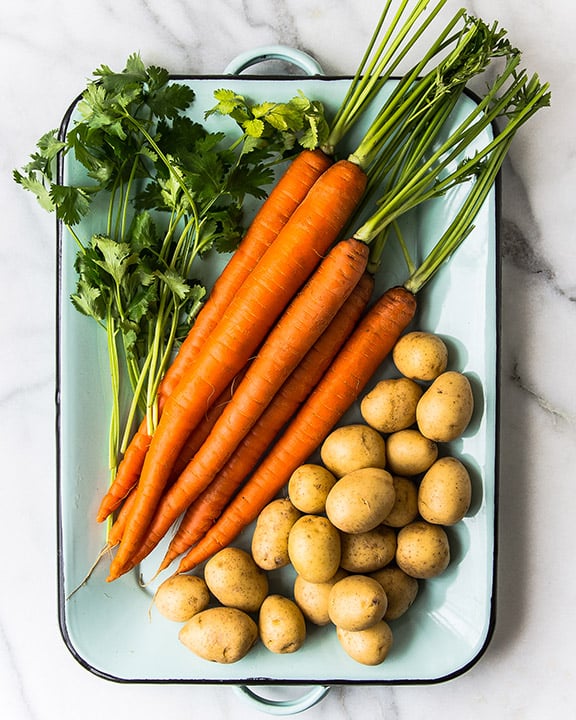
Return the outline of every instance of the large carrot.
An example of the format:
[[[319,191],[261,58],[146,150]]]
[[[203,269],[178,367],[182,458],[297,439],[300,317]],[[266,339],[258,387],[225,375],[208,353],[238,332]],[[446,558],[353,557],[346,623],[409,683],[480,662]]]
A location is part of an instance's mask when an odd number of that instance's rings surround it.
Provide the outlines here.
[[[158,412],[161,413],[164,402],[174,389],[230,303],[235,294],[318,178],[333,162],[329,156],[320,150],[304,150],[296,156],[274,186],[265,202],[261,205],[236,251],[215,283],[206,302],[159,385],[158,394]],[[151,435],[148,420],[144,418],[132,439],[119,465],[115,479],[102,499],[97,514],[97,521],[102,522],[117,509],[126,495],[137,484],[151,440]]]
[[[177,572],[185,572],[195,567],[223,547],[229,545],[275,496],[287,482],[292,472],[310,456],[354,402],[415,315],[416,301],[414,294],[400,286],[386,292],[367,313],[315,389],[264,460],[205,536],[181,560]]]
[[[134,504],[121,542],[111,566],[109,580],[113,579],[135,552],[153,516],[174,464],[186,439],[207,409],[211,400],[219,394],[247,362],[290,301],[304,283],[348,222],[358,205],[366,188],[367,176],[359,166],[347,160],[338,160],[322,174],[239,290],[212,334],[173,393],[167,399],[144,462]]]
[[[210,484],[229,459],[234,451],[270,405],[276,402],[278,392],[284,384],[289,385],[288,376],[297,375],[309,393],[311,388],[321,375],[312,362],[319,360],[318,353],[312,354],[313,343],[321,343],[324,348],[343,342],[342,332],[350,329],[351,315],[357,320],[360,301],[354,292],[362,279],[358,293],[365,304],[367,300],[365,270],[368,257],[368,246],[351,238],[337,244],[320,265],[305,287],[290,305],[266,340],[207,439],[184,471],[163,497],[141,547],[125,570],[141,560],[153,549],[175,522]],[[334,319],[347,301],[354,293],[353,310],[345,314],[345,320],[337,323]],[[289,402],[293,403],[302,390],[298,388]],[[302,379],[304,371],[310,376]]]
[[[372,275],[365,274],[332,322],[280,389],[272,402],[261,416],[213,481],[190,506],[186,512],[159,568],[159,572],[166,568],[177,556],[185,552],[202,537],[217,519],[230,499],[257,464],[282,428],[306,399],[326,370],[336,354],[355,327],[367,305],[373,290],[374,282]],[[149,553],[145,550],[143,556],[138,552],[136,563]]]

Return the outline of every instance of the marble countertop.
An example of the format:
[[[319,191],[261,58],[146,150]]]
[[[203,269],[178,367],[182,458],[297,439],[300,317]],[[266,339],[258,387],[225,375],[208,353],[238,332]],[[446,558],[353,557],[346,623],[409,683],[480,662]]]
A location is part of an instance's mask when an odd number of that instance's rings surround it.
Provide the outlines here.
[[[0,609],[0,715],[7,720],[99,720],[113,715],[137,718],[259,718],[263,713],[239,698],[232,687],[118,684],[98,678],[78,664],[63,643],[58,626],[56,575],[55,423],[55,222],[12,182],[11,171],[25,162],[40,134],[57,124],[94,69],[103,63],[119,69],[132,51],[176,73],[218,74],[235,55],[257,46],[282,43],[314,54],[327,74],[352,74],[382,6],[374,0],[135,0],[123,1],[23,0],[5,4],[0,25],[1,99],[0,195],[3,214],[0,272],[3,291],[0,396],[0,434],[4,464],[2,487],[3,527]],[[307,717],[356,718],[501,719],[535,720],[553,713],[558,719],[573,717],[576,706],[576,676],[572,654],[576,578],[572,569],[571,513],[575,511],[576,421],[576,375],[572,370],[576,347],[576,266],[574,255],[576,164],[574,74],[576,70],[576,5],[568,0],[546,3],[541,0],[470,0],[448,3],[448,8],[462,5],[487,20],[498,19],[524,53],[524,64],[550,82],[554,101],[516,138],[503,174],[502,219],[501,473],[499,495],[499,537],[496,629],[484,657],[463,676],[438,685],[332,688],[323,702],[306,712]]]

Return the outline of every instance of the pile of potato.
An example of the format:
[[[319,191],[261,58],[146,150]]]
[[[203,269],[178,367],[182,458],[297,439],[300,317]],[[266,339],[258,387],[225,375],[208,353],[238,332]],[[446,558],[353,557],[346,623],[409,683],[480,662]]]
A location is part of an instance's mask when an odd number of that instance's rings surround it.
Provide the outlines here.
[[[222,550],[207,562],[203,577],[184,575],[171,578],[158,588],[154,602],[165,617],[185,623],[178,637],[191,651],[208,660],[227,663],[242,659],[259,640],[273,653],[294,653],[305,643],[307,622],[317,626],[333,626],[343,650],[360,664],[375,665],[385,661],[394,640],[390,623],[408,611],[419,591],[419,581],[439,576],[450,564],[450,546],[445,527],[458,523],[468,511],[472,497],[469,472],[458,458],[443,454],[441,444],[459,438],[470,423],[473,410],[472,386],[464,374],[448,369],[448,349],[440,337],[426,332],[411,332],[401,338],[393,351],[393,360],[401,376],[380,381],[361,400],[360,409],[363,422],[336,428],[320,447],[320,462],[301,465],[291,476],[286,497],[275,499],[262,511],[254,529],[250,552],[233,546]],[[267,573],[291,565],[296,574],[291,597],[270,593]],[[216,607],[210,607],[212,597],[218,601]]]

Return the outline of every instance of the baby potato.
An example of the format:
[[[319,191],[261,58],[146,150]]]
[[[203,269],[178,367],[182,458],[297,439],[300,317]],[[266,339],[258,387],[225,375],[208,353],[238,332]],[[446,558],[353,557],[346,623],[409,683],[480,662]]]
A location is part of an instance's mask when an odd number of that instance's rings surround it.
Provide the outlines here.
[[[366,532],[353,534],[341,533],[341,567],[350,572],[357,573],[369,573],[385,566],[394,559],[396,548],[396,535],[393,529],[384,525],[380,525],[375,528]]]
[[[330,490],[336,481],[336,477],[324,466],[312,463],[307,463],[297,468],[292,474],[288,483],[288,496],[294,506],[302,512],[308,514],[320,514],[324,512],[326,498]]]
[[[334,584],[348,575],[344,568],[339,568],[333,577],[326,582],[318,583],[312,583],[306,580],[300,575],[296,576],[293,589],[295,601],[306,618],[315,625],[322,626],[327,625],[330,621],[328,609],[329,594]]]
[[[395,565],[390,565],[370,574],[370,576],[378,581],[383,587],[387,597],[388,603],[387,609],[383,620],[391,621],[401,617],[410,608],[417,596],[419,588],[419,584],[417,579],[407,574],[401,569]]]
[[[387,443],[388,469],[393,475],[408,476],[414,476],[426,471],[438,457],[438,446],[434,441],[426,437],[417,429],[410,428],[401,430],[388,436]]]
[[[387,657],[393,644],[393,636],[391,628],[386,621],[382,620],[367,629],[359,631],[349,631],[339,627],[336,629],[337,637],[344,651],[355,661],[368,666],[380,665]]]
[[[248,552],[238,547],[226,547],[215,554],[207,562],[204,569],[204,578],[209,589],[216,598],[222,605],[239,609],[248,612],[254,612],[259,609],[269,590],[267,574],[256,564]]]
[[[341,555],[341,547],[340,534],[328,518],[318,515],[304,515],[295,522],[290,531],[288,539],[288,552],[290,560],[296,572],[310,582],[319,583],[326,582],[332,578],[339,568]]]
[[[385,525],[395,528],[399,528],[404,526],[416,519],[418,512],[418,489],[414,481],[410,478],[402,476],[394,475],[393,480],[395,495],[395,501],[391,511],[383,521]]]
[[[460,437],[467,427],[471,419],[474,407],[474,401],[470,382],[464,374],[454,371],[447,371],[439,376],[424,393],[418,403],[416,414],[418,428],[425,437],[437,442],[448,442]]]
[[[464,464],[456,457],[441,457],[434,463],[423,477],[418,490],[418,507],[420,515],[428,522],[447,526],[453,525],[463,519],[470,506],[472,490],[470,476]]]
[[[261,512],[257,519],[251,543],[251,553],[256,565],[265,570],[272,570],[283,567],[289,564],[288,547],[288,536],[291,528],[302,513],[286,498],[279,498],[270,502]]]
[[[365,629],[377,623],[383,618],[387,608],[387,599],[385,591],[378,581],[366,575],[353,574],[346,577],[334,584],[329,595],[328,611],[331,622],[338,627],[347,630],[356,631]]]
[[[382,433],[387,434],[410,427],[416,423],[416,406],[423,393],[423,388],[416,382],[406,377],[381,380],[378,384],[361,399],[360,409],[363,419],[372,427]]]
[[[263,602],[259,612],[258,626],[260,638],[267,649],[274,653],[281,654],[293,653],[301,648],[306,638],[306,625],[303,613],[295,602],[286,597],[276,594],[268,596]]]
[[[418,579],[425,579],[438,576],[448,567],[450,560],[450,549],[447,534],[441,526],[428,523],[422,520],[417,520],[401,529],[398,534],[397,540],[396,563],[407,574]]]
[[[246,613],[236,608],[222,607],[215,607],[204,610],[193,616],[181,629],[179,633],[179,640],[193,653],[206,660],[226,664],[234,663],[245,657],[258,640],[258,628],[254,620]]]
[[[176,622],[185,622],[197,613],[203,610],[208,606],[210,599],[209,591],[204,579],[198,576],[186,574],[178,574],[168,578],[159,586],[154,595],[154,603],[159,612],[167,619]]]
[[[326,502],[326,514],[332,524],[340,530],[347,533],[358,533],[370,531],[381,524],[394,505],[395,497],[392,475],[385,469],[371,467],[358,469],[340,478],[328,495]]]
[[[401,374],[410,379],[424,381],[429,381],[433,380],[446,370],[448,359],[448,352],[446,344],[439,336],[429,332],[415,331],[403,335],[398,341],[393,349],[392,357],[395,365]]]
[[[337,428],[330,433],[323,443],[320,451],[322,462],[335,476],[341,477],[357,469],[371,467],[379,467],[384,468],[386,464],[386,446],[385,441],[378,431],[364,424],[352,424]]]

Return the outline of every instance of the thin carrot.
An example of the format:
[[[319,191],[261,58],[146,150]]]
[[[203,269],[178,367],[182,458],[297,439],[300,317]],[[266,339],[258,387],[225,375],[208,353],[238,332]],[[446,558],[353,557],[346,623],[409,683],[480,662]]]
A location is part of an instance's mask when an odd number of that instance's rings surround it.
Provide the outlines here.
[[[284,309],[309,276],[350,219],[361,199],[367,183],[367,176],[359,166],[347,160],[338,160],[322,174],[235,296],[221,320],[176,389],[167,399],[144,463],[133,509],[124,535],[110,569],[109,581],[113,579],[135,552],[153,516],[173,466],[186,439],[207,409],[211,398],[216,397],[247,362]]]
[[[211,482],[271,402],[282,385],[325,331],[364,275],[369,255],[369,246],[352,238],[337,243],[312,275],[309,281],[288,307],[266,339],[233,396],[216,422],[208,437],[177,480],[164,495],[143,540],[148,551],[153,549],[179,517]],[[135,554],[140,558],[141,551]]]
[[[355,289],[332,322],[280,389],[272,402],[261,416],[213,481],[187,510],[160,566],[158,572],[162,571],[179,555],[185,552],[200,539],[218,518],[225,506],[262,457],[278,433],[294,414],[318,382],[360,318],[368,303],[374,287],[374,281],[372,275],[364,274]],[[135,562],[141,562],[139,553]]]
[[[230,544],[248,524],[255,520],[262,509],[285,485],[293,471],[311,455],[358,397],[378,367],[389,353],[397,340],[413,319],[416,309],[416,297],[402,287],[395,287],[384,293],[365,316],[333,362],[325,375],[262,463],[208,532],[181,560],[177,572],[185,572],[195,567],[220,549]]]
[[[206,301],[172,363],[166,372],[158,388],[158,411],[160,415],[165,400],[172,392],[230,303],[236,292],[247,277],[318,178],[333,162],[330,156],[320,150],[304,150],[295,157],[276,183],[265,202],[261,206],[249,226],[239,246],[216,281]],[[114,511],[138,481],[151,440],[150,423],[145,417],[133,437],[119,465],[115,478],[101,502],[97,515],[97,521],[102,522]]]

